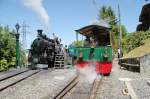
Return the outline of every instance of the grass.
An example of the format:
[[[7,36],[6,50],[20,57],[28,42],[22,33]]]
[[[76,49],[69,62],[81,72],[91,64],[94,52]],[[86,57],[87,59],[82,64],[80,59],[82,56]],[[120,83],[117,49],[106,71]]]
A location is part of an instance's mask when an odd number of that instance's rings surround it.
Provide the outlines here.
[[[149,53],[150,53],[150,38],[145,40],[144,41],[144,45],[141,46],[134,49],[125,55],[123,58],[127,58],[140,57],[145,55]]]

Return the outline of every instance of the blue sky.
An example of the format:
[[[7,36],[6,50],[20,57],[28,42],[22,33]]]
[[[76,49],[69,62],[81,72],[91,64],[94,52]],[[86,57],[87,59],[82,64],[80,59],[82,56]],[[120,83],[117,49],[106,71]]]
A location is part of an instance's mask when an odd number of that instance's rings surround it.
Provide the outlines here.
[[[142,6],[146,3],[144,0],[95,0],[96,4],[97,5],[94,5],[93,0],[43,0],[43,5],[47,12],[49,17],[49,22],[48,33],[45,33],[50,37],[52,37],[52,33],[54,33],[58,36],[61,37],[63,43],[65,44],[69,44],[73,41],[75,40],[75,34],[74,30],[78,29],[84,26],[88,25],[94,20],[98,19],[98,12],[97,8],[99,8],[103,6],[103,5],[110,6],[112,7],[116,14],[117,14],[117,5],[120,4],[121,16],[121,20],[122,24],[126,26],[128,32],[132,32],[136,30],[136,27],[139,22],[138,21],[139,15],[141,11]],[[18,21],[21,25],[24,20],[28,26],[27,31],[27,47],[29,48],[31,43],[34,39],[36,36],[36,30],[40,28],[41,29],[42,28],[43,29],[44,27],[39,20],[38,16],[37,15],[34,11],[29,8],[25,7],[22,2],[22,0],[0,0],[0,10],[1,8],[0,15],[0,24],[4,26],[7,25],[11,26],[9,27],[13,29],[15,25]]]

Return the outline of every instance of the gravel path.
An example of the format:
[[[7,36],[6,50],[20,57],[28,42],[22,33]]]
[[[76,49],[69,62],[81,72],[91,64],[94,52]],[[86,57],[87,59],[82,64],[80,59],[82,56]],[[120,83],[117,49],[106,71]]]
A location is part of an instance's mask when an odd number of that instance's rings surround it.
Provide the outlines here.
[[[131,81],[131,84],[134,90],[137,95],[138,99],[150,99],[150,84],[149,86],[147,82],[150,81],[150,78],[149,80],[147,79],[141,79],[139,80],[135,80]]]
[[[121,70],[118,65],[116,60],[115,62],[114,60],[112,72],[110,76],[105,76],[103,80],[102,79],[102,83],[99,87],[99,90],[97,94],[97,98],[95,99],[131,99],[130,95],[128,94],[123,94],[122,91],[126,88],[127,88],[125,84],[125,81],[129,81],[131,84],[133,88],[133,89],[138,97],[138,99],[150,99],[150,85],[149,87],[146,83],[150,76],[148,75],[150,74],[142,74],[134,72],[132,72],[125,70]]]
[[[58,69],[53,71],[49,70],[44,70],[37,74],[23,81],[18,84],[7,89],[0,93],[0,99],[52,99],[52,98],[61,88],[63,86],[72,78],[73,78],[76,73],[74,70],[64,69]]]

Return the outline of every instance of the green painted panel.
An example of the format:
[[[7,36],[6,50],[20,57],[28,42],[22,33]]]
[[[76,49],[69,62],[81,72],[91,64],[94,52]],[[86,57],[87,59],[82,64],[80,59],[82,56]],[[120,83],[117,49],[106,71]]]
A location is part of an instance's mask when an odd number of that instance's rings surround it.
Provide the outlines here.
[[[111,47],[96,47],[98,48],[94,48],[94,53],[92,54],[94,54],[92,59],[96,61],[100,61],[103,62],[104,60],[104,58],[105,48],[107,48],[108,59],[109,63],[112,59],[112,48]],[[83,60],[87,61],[90,60],[90,52],[91,48],[77,48],[76,52],[77,54],[77,56],[78,58],[81,50],[83,53]]]
[[[107,48],[108,56],[108,60],[109,62],[112,61],[112,48],[110,47]]]
[[[95,48],[94,51],[94,55],[93,59],[96,61],[100,61],[101,59],[100,55],[101,57],[101,50],[103,49],[99,48]]]
[[[91,48],[82,48],[83,54],[83,60],[89,60],[89,55],[90,51],[89,53],[90,49]]]

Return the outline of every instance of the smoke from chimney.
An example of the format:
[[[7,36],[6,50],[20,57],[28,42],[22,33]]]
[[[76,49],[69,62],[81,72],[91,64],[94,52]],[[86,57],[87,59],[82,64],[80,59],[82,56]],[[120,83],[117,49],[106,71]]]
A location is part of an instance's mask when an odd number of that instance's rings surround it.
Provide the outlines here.
[[[38,16],[38,17],[43,25],[47,27],[48,27],[49,23],[49,17],[44,7],[43,6],[42,2],[44,1],[42,0],[23,0],[23,4],[27,7],[33,9],[31,10],[35,11]]]

